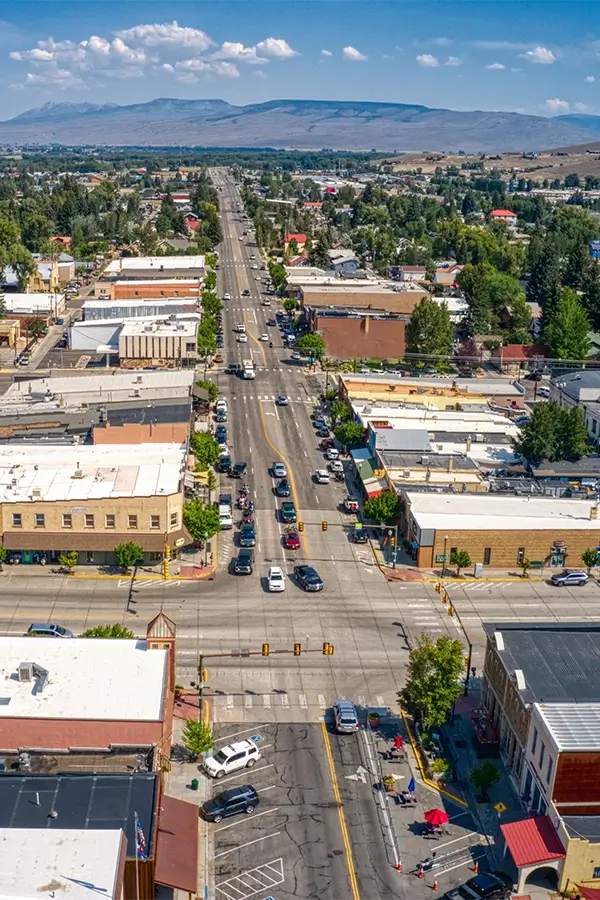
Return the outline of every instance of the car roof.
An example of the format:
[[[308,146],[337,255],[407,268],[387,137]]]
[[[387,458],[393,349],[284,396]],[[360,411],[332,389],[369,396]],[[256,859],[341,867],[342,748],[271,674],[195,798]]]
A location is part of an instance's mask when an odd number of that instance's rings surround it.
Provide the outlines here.
[[[241,752],[257,749],[255,742],[250,739],[246,739],[231,744],[221,748],[219,752],[221,752],[227,755],[234,755]]]
[[[241,785],[241,786],[225,789],[221,794],[221,796],[228,800],[234,799],[241,796],[250,795],[256,795],[256,791],[252,785]]]
[[[334,706],[341,710],[344,710],[356,714],[356,708],[352,702],[344,699],[339,699],[334,702]]]
[[[468,885],[476,887],[479,891],[484,891],[491,888],[503,885],[503,882],[497,876],[486,873],[482,873],[470,879],[466,882]]]
[[[282,503],[282,507],[293,507],[294,505],[293,501],[285,501]]]
[[[278,575],[282,577],[283,577],[283,570],[278,566],[271,566],[268,571],[270,576],[274,575]]]
[[[29,630],[48,629],[52,630],[56,630],[58,626],[52,623],[34,623],[29,626]]]

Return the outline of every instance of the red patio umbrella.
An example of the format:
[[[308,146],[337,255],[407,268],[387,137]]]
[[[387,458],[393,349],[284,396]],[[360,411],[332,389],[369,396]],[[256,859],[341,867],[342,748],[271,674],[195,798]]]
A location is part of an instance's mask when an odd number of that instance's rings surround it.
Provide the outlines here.
[[[393,745],[395,749],[401,749],[404,747],[404,743],[403,739],[401,735],[397,735],[394,742],[394,745]]]
[[[436,808],[425,812],[424,817],[427,823],[433,826],[440,826],[449,822],[448,814],[444,811],[438,808]]]

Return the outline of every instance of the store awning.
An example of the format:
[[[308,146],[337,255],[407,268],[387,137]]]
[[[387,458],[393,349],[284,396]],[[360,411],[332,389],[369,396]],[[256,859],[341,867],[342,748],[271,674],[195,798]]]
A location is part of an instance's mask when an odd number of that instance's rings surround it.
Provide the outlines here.
[[[591,888],[579,885],[577,885],[577,889],[580,895],[583,900],[600,900],[600,889],[596,888]]]
[[[155,881],[161,885],[184,891],[196,895],[198,882],[198,806],[163,794],[161,798],[158,813],[158,828],[155,867]]]
[[[529,818],[501,825],[500,829],[513,860],[518,869],[566,857],[566,852],[548,816],[535,816]]]
[[[134,532],[122,533],[112,533],[107,531],[95,533],[90,530],[78,533],[67,529],[63,532],[47,532],[41,529],[31,532],[15,530],[4,532],[2,544],[9,551],[83,551],[112,551],[116,545],[132,541],[140,545],[145,552],[163,553],[166,542],[173,549],[193,544],[193,539],[185,527],[166,535],[160,532],[153,534],[142,534]]]

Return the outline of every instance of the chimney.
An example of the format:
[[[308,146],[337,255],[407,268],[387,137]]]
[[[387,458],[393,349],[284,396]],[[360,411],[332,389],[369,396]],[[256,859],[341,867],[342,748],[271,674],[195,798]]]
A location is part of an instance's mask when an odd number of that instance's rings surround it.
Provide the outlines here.
[[[449,473],[453,471],[453,457],[449,455],[447,467],[447,472]]]
[[[471,448],[471,444],[472,440],[470,434],[467,438],[466,443],[466,451],[467,453],[470,452]]]

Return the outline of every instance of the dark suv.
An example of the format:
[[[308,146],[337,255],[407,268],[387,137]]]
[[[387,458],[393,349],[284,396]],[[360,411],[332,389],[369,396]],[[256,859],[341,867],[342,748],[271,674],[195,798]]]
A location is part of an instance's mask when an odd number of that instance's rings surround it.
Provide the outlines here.
[[[480,874],[470,879],[462,885],[447,892],[443,896],[443,900],[508,900],[512,893],[510,888],[497,876],[490,874]]]
[[[205,802],[201,808],[202,816],[206,821],[217,823],[224,818],[241,813],[251,814],[260,802],[256,790],[250,785],[243,785],[225,790],[213,798]]]
[[[241,548],[250,548],[256,546],[256,535],[255,528],[250,524],[243,524],[240,529],[239,542]]]
[[[297,520],[297,515],[295,505],[293,502],[289,501],[290,502],[283,502],[281,505],[281,521],[288,524],[295,523]]]
[[[241,549],[233,564],[233,570],[235,575],[251,575],[253,571],[253,553],[251,549]]]
[[[241,478],[246,473],[247,467],[247,462],[237,462],[231,471],[231,476],[235,478]]]

